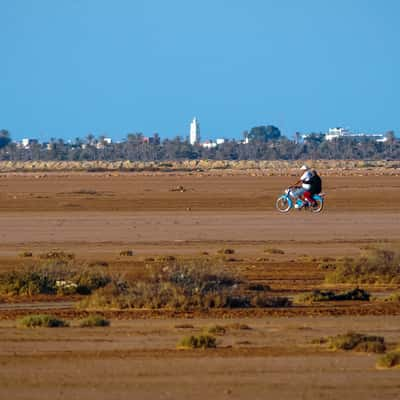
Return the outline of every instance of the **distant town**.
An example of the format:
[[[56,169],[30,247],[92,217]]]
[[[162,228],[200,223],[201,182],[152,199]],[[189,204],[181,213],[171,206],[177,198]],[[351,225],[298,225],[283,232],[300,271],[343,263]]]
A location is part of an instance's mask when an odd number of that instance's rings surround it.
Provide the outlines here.
[[[326,133],[312,133],[302,134],[297,131],[294,135],[294,139],[296,143],[305,142],[314,140],[318,136],[321,140],[332,141],[338,139],[371,140],[378,142],[386,142],[389,134],[377,133],[351,132],[348,128],[339,127],[329,128]],[[208,139],[201,141],[200,128],[199,120],[196,117],[191,121],[188,133],[189,143],[194,146],[197,145],[202,147],[211,149],[223,144],[230,140],[226,138],[218,138],[214,140]],[[100,136],[96,139],[93,135],[88,135],[85,141],[78,139],[75,142],[83,149],[90,145],[94,145],[97,149],[101,149],[113,143],[112,137]],[[41,143],[36,138],[25,138],[14,143],[19,148],[29,149],[32,145],[42,144],[46,149],[51,150],[54,144],[55,140]],[[159,144],[160,142],[157,134],[151,137],[141,135],[142,143]],[[239,143],[247,144],[254,140],[246,130],[243,134],[244,138]],[[67,143],[73,143],[70,139]]]
[[[355,132],[343,127],[328,128],[326,132],[295,133],[291,139],[282,134],[278,127],[271,125],[256,126],[243,132],[241,140],[225,138],[202,139],[199,120],[195,117],[188,125],[187,137],[178,136],[161,140],[159,134],[155,133],[151,136],[146,136],[139,132],[127,134],[125,139],[117,142],[105,135],[96,137],[90,133],[86,137],[72,140],[54,139],[42,142],[35,138],[24,138],[19,141],[13,141],[10,133],[6,130],[0,130],[0,160],[12,160],[16,161],[33,160],[122,160],[158,161],[187,159],[268,160],[285,159],[289,160],[313,158],[328,159],[375,159],[379,158],[392,159],[400,159],[400,142],[392,131],[381,133]]]

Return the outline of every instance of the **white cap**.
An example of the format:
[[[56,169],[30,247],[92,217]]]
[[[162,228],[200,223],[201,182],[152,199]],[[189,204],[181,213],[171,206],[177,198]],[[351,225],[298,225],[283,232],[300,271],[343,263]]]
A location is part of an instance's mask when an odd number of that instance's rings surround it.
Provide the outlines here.
[[[301,166],[300,170],[307,170],[310,168],[305,164]]]

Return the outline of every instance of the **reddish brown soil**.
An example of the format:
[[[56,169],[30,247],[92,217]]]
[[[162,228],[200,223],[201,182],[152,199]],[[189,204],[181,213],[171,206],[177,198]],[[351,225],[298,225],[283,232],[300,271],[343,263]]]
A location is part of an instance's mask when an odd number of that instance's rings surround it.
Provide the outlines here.
[[[333,398],[395,399],[399,392],[399,371],[375,371],[375,355],[335,353],[311,344],[312,339],[353,330],[385,336],[391,347],[400,342],[400,305],[380,302],[337,302],[281,309],[214,311],[190,313],[170,311],[110,311],[105,314],[112,320],[112,328],[79,329],[76,320],[88,313],[71,308],[76,298],[41,297],[34,298],[9,298],[0,300],[0,398],[31,399],[41,398],[136,399],[258,398],[295,399]],[[327,194],[326,210],[320,215],[294,211],[287,215],[278,214],[274,209],[275,197],[296,178],[225,174],[220,176],[208,174],[161,174],[146,176],[138,174],[80,173],[14,174],[0,175],[0,272],[36,262],[40,253],[54,249],[72,252],[83,262],[103,261],[109,264],[110,270],[138,277],[148,260],[155,255],[171,255],[189,257],[216,257],[218,249],[229,247],[236,251],[224,265],[253,282],[268,284],[274,294],[291,296],[315,288],[329,288],[324,283],[324,271],[317,267],[326,257],[356,256],[362,247],[379,242],[394,246],[400,244],[400,182],[398,176],[330,176],[324,181]],[[184,352],[175,349],[180,336],[201,332],[201,327],[211,324],[227,324],[233,321],[248,323],[254,329],[247,331],[230,331],[219,339],[217,350]],[[53,313],[73,321],[72,328],[31,330],[15,328],[15,317],[40,311]],[[377,294],[399,289],[392,285],[371,286],[364,287]],[[133,257],[119,256],[120,250],[133,249]],[[178,329],[173,326],[184,323],[193,324],[191,329]],[[19,256],[23,251],[33,251],[33,258]],[[271,253],[270,248],[282,249],[284,254]],[[345,284],[332,289],[349,289]],[[174,190],[181,185],[184,191]]]

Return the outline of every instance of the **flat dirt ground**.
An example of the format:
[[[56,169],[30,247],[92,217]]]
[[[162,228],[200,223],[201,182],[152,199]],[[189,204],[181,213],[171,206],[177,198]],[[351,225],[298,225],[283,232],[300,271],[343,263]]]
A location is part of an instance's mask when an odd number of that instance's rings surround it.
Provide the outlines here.
[[[281,309],[214,311],[198,313],[142,310],[104,313],[111,321],[111,327],[87,329],[78,328],[78,321],[87,312],[74,310],[75,298],[41,297],[31,298],[0,298],[0,399],[326,399],[400,399],[400,370],[377,370],[374,365],[378,356],[364,353],[333,352],[313,343],[314,339],[351,331],[383,335],[391,348],[400,342],[400,305],[378,302],[350,302],[297,306]],[[276,197],[297,177],[225,173],[220,174],[200,173],[9,173],[0,175],[0,272],[24,266],[35,261],[38,254],[56,249],[71,252],[84,262],[107,262],[111,270],[132,276],[139,275],[150,258],[159,255],[194,257],[216,254],[221,247],[234,249],[234,254],[225,266],[254,282],[269,285],[274,293],[291,297],[298,293],[318,288],[343,289],[348,287],[328,287],[324,282],[324,271],[317,267],[325,257],[357,256],[365,246],[379,244],[395,246],[400,243],[400,175],[330,176],[325,179],[326,207],[321,214],[293,210],[288,215],[279,214],[274,207]],[[215,324],[226,326],[226,334],[218,337],[217,349],[201,351],[183,351],[176,348],[179,339]],[[72,321],[69,328],[47,329],[21,329],[16,327],[16,317],[39,311],[60,315]],[[400,288],[388,285],[364,287],[378,297]],[[120,256],[120,251],[133,249],[133,257]],[[246,324],[252,329],[238,329],[234,323]],[[33,252],[33,258],[21,257],[22,252]],[[269,249],[281,249],[281,255]]]

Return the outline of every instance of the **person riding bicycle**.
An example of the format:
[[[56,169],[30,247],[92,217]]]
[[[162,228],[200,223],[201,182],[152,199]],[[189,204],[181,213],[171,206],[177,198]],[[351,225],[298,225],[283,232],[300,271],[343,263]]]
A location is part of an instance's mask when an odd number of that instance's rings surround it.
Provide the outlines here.
[[[297,193],[298,196],[310,206],[315,206],[316,203],[313,197],[315,194],[319,194],[321,191],[321,179],[315,170],[310,169],[305,163],[299,170],[304,171],[300,179],[293,185],[296,186],[301,183],[301,189]],[[299,208],[302,207],[296,204],[295,207]]]

